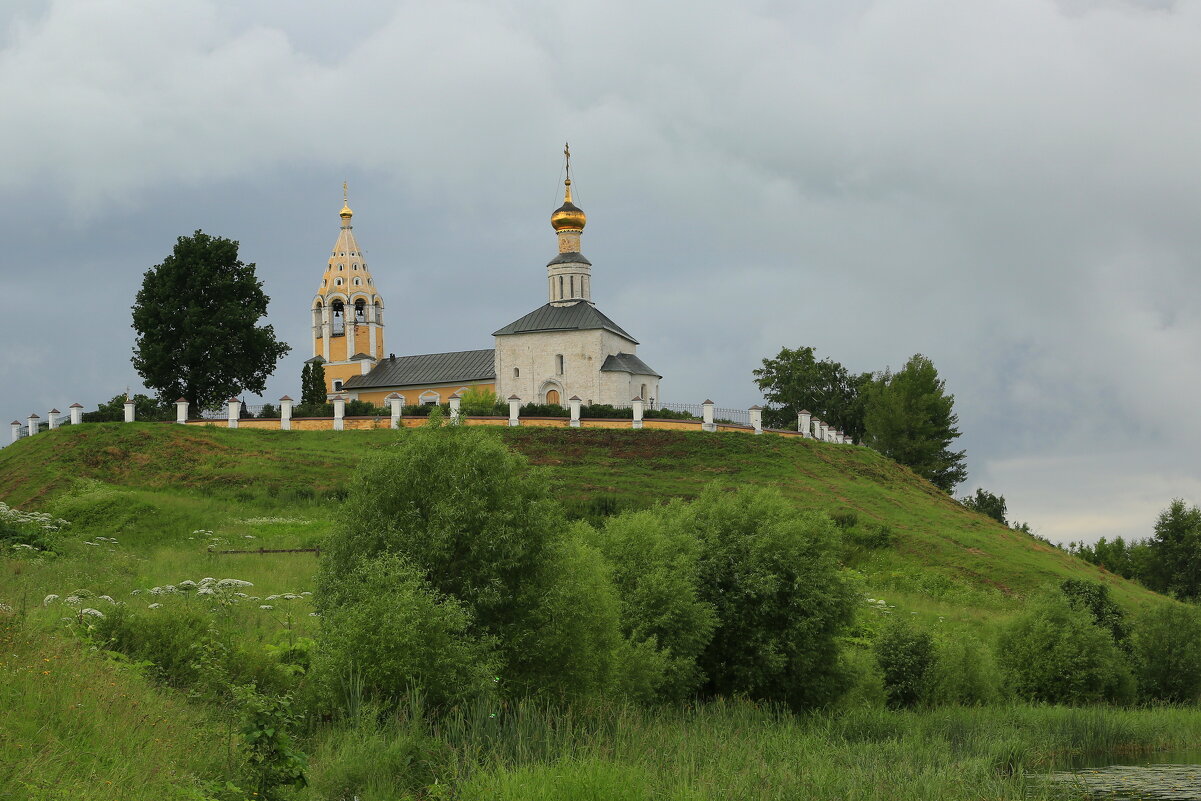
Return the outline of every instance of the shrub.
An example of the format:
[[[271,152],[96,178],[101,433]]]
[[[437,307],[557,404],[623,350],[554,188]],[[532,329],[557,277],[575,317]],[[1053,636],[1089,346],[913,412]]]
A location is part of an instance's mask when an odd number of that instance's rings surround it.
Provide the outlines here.
[[[265,801],[280,799],[279,787],[288,786],[302,788],[307,785],[305,774],[308,758],[295,744],[289,732],[298,720],[291,707],[291,700],[289,696],[276,697],[260,694],[252,684],[234,687],[233,694],[239,708],[243,749],[249,778],[248,786],[256,788],[254,794]]]
[[[1201,695],[1201,610],[1195,607],[1178,604],[1163,604],[1150,610],[1140,618],[1134,630],[1133,641],[1140,696],[1145,700],[1178,703],[1195,703]]]
[[[473,386],[460,396],[460,410],[466,415],[497,415],[499,405],[497,395],[493,390],[476,386]],[[507,403],[503,414],[507,417]]]
[[[872,647],[881,670],[888,706],[895,708],[914,707],[929,694],[929,681],[936,655],[933,637],[927,632],[917,629],[907,621],[894,618],[877,637]]]
[[[344,688],[355,681],[366,699],[393,706],[410,689],[419,689],[433,704],[444,705],[489,691],[496,668],[489,641],[473,638],[468,632],[471,617],[464,605],[433,590],[421,571],[393,553],[363,558],[341,577],[341,603],[324,614],[312,675],[324,700],[345,709]]]
[[[359,400],[350,400],[345,402],[344,416],[370,416],[385,417],[390,416],[390,410],[385,407],[381,407],[367,401]]]
[[[272,404],[269,403],[262,406],[258,416],[261,419],[279,419],[281,415],[280,409]]]
[[[175,416],[175,402],[167,402],[139,393],[132,396],[134,403],[134,415],[136,421],[160,421],[173,420]],[[114,396],[109,402],[99,404],[96,411],[82,413],[82,422],[124,422],[124,405],[127,397],[125,393]]]
[[[935,639],[936,656],[927,680],[929,701],[936,704],[973,705],[987,704],[999,698],[1000,676],[991,651],[983,642],[964,632],[956,632],[954,636],[943,636]]]
[[[838,529],[847,530],[855,527],[858,523],[858,514],[854,510],[846,509],[838,509],[829,513],[830,519]]]
[[[716,625],[716,611],[711,603],[701,599],[699,567],[701,544],[693,530],[681,525],[683,514],[677,507],[625,513],[608,519],[594,537],[611,566],[621,602],[622,632],[633,641],[649,643],[661,650],[664,658],[665,680],[660,691],[663,698],[680,702],[695,694],[704,678],[696,659],[708,645]]]
[[[707,678],[705,692],[718,695],[744,694],[753,698],[778,701],[794,708],[811,708],[835,700],[846,686],[847,676],[841,666],[837,639],[853,618],[853,593],[840,574],[837,560],[838,534],[826,514],[798,512],[776,491],[757,489],[731,492],[711,484],[693,504],[675,507],[680,517],[679,525],[697,531],[701,544],[698,587],[701,599],[713,605],[718,620],[714,635],[697,661]]]
[[[1072,605],[1063,594],[1056,592],[1044,594],[1032,601],[1027,610],[1002,631],[998,650],[1000,666],[1013,692],[1021,699],[1049,703],[1089,703],[1101,701],[1129,701],[1134,694],[1134,679],[1124,655],[1115,644],[1110,633],[1095,624],[1090,612]]]
[[[855,527],[846,532],[847,539],[853,544],[869,550],[874,550],[892,547],[894,536],[892,528],[886,524],[875,523],[862,527]]]

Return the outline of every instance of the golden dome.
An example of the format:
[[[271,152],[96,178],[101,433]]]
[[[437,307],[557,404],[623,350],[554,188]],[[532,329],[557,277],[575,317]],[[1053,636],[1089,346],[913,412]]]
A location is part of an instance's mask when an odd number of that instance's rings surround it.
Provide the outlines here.
[[[557,231],[567,229],[583,230],[586,223],[586,215],[582,210],[573,204],[571,194],[571,182],[569,178],[565,183],[566,188],[564,204],[552,213],[551,219],[552,227]]]
[[[350,218],[353,214],[352,210],[349,208],[348,204],[344,203],[344,205],[340,212],[340,217]]]

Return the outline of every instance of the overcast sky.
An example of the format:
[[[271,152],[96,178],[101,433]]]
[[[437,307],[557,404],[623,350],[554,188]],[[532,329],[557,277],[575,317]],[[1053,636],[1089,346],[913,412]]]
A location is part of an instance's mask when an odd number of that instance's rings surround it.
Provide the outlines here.
[[[901,366],[914,352],[931,357],[955,397],[971,474],[959,496],[981,485],[1008,498],[1011,515],[1053,540],[1145,535],[1172,497],[1201,501],[1201,3],[1119,0],[844,0],[840,2],[318,2],[314,0],[5,0],[0,15],[0,133],[4,303],[0,406],[5,421],[79,401],[89,408],[139,383],[131,364],[130,306],[144,272],[196,228],[238,240],[271,295],[270,322],[294,348],[269,384],[268,398],[297,393],[301,362],[312,355],[307,308],[337,234],[342,182],[350,181],[355,230],[388,308],[387,349],[400,354],[492,347],[491,332],[545,302],[545,263],[557,250],[548,215],[560,202],[563,140],[571,140],[577,202],[590,215],[582,249],[593,263],[593,301],[640,341],[639,355],[664,375],[663,399],[745,407],[759,400],[750,370],[783,347],[813,346],[856,372]]]

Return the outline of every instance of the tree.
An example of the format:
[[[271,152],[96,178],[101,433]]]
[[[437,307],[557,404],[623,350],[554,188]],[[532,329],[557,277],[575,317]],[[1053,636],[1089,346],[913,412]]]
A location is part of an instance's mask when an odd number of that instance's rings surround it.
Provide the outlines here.
[[[963,498],[960,502],[967,508],[991,518],[1004,525],[1008,526],[1006,515],[1007,510],[1004,496],[994,494],[982,488],[977,488],[974,495]]]
[[[174,419],[176,405],[139,393],[132,396],[134,403],[134,420],[139,421],[160,421]],[[124,394],[119,394],[106,403],[100,403],[96,412],[85,412],[82,417],[83,422],[124,422],[124,406],[128,396]]]
[[[1065,579],[1060,586],[1060,590],[1073,606],[1089,612],[1097,626],[1109,632],[1115,643],[1126,652],[1130,653],[1130,627],[1121,608],[1109,595],[1109,587],[1100,583],[1083,579]]]
[[[861,390],[870,379],[870,373],[852,376],[840,363],[827,359],[817,360],[812,346],[796,349],[783,348],[775,358],[762,360],[763,366],[753,371],[758,387],[763,393],[768,405],[764,412],[764,422],[769,427],[790,428],[796,425],[798,412],[806,410],[860,442],[864,436]]]
[[[936,663],[936,650],[933,637],[927,632],[913,627],[908,621],[894,619],[874,641],[873,649],[882,673],[888,705],[894,708],[914,707],[929,694],[928,681]]]
[[[1151,542],[1151,557],[1148,575],[1145,580],[1150,588],[1163,592],[1170,593],[1183,600],[1193,600],[1201,598],[1201,509],[1195,506],[1187,507],[1182,499],[1175,499],[1157,520]]]
[[[291,348],[275,338],[273,327],[256,324],[266,313],[269,300],[255,274],[255,264],[244,264],[238,257],[238,243],[221,237],[212,237],[198,230],[191,237],[180,237],[169,256],[146,272],[132,311],[136,335],[133,364],[147,387],[156,390],[165,403],[184,396],[198,409],[210,409],[242,391],[261,393],[276,364]]]
[[[968,475],[964,463],[965,451],[949,451],[949,444],[959,436],[957,415],[953,412],[954,396],[945,393],[945,386],[930,359],[917,353],[898,373],[884,372],[869,386],[865,403],[865,425],[867,432],[866,442],[881,453],[908,467],[948,493]]]
[[[302,369],[301,382],[301,404],[306,406],[321,405],[327,403],[326,380],[323,360],[317,358],[306,362]]]

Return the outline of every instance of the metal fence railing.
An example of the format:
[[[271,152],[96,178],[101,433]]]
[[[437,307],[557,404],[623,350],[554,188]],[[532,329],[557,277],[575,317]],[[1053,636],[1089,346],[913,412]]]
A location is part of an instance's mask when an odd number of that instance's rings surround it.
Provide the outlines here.
[[[750,412],[746,409],[714,408],[714,420],[718,423],[726,422],[746,426],[750,426]]]
[[[665,410],[691,414],[694,415],[699,419],[703,416],[703,404],[673,403],[661,403],[658,407]]]

